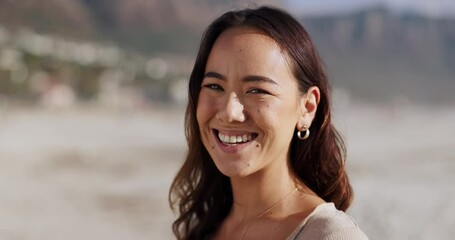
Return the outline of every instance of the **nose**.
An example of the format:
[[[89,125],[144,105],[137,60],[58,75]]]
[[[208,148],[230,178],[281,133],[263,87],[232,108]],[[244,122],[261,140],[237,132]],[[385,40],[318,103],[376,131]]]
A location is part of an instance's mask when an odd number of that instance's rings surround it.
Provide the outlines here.
[[[245,121],[244,108],[243,104],[240,101],[237,96],[234,92],[233,92],[229,94],[227,98],[227,102],[220,108],[217,114],[217,118],[222,121],[224,122],[228,122],[229,123],[237,121],[237,122],[241,122]]]

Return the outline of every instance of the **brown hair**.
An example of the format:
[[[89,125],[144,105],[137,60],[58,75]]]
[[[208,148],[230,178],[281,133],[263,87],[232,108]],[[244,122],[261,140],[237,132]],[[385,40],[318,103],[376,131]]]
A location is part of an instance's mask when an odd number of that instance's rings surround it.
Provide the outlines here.
[[[212,47],[221,33],[230,28],[240,26],[248,26],[256,28],[264,32],[274,39],[287,55],[294,75],[298,82],[300,91],[304,93],[312,86],[317,86],[320,90],[320,100],[316,114],[310,129],[312,134],[306,141],[299,140],[295,135],[291,141],[290,154],[291,167],[297,177],[317,194],[326,201],[335,203],[336,207],[341,210],[346,210],[350,205],[352,198],[352,191],[344,168],[345,162],[345,147],[342,139],[332,124],[331,117],[331,108],[330,85],[320,59],[305,29],[290,15],[282,10],[270,7],[261,7],[256,9],[248,9],[227,12],[213,22],[204,33],[189,83],[189,100],[186,111],[185,122],[186,136],[189,148],[185,162],[176,176],[170,188],[169,201],[172,208],[178,206],[179,216],[173,224],[173,231],[178,239],[209,239],[216,231],[228,214],[231,208],[233,200],[231,186],[228,177],[224,176],[216,167],[202,143],[196,116],[196,108],[207,61]]]

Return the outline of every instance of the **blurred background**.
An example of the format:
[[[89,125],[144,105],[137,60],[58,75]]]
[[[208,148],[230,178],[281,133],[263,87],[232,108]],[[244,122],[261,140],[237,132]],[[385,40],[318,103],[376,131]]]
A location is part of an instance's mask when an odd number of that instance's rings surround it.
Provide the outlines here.
[[[371,239],[450,239],[455,233],[455,140],[455,66],[455,2],[442,0],[352,0],[348,1],[284,0],[233,1],[223,0],[46,0],[0,0],[0,239],[173,239],[170,226],[174,217],[167,203],[168,188],[184,156],[185,148],[183,117],[186,100],[186,86],[202,32],[211,21],[225,11],[268,4],[288,10],[307,28],[324,61],[333,85],[335,123],[346,140],[348,151],[347,169],[355,192],[355,201],[348,211]]]

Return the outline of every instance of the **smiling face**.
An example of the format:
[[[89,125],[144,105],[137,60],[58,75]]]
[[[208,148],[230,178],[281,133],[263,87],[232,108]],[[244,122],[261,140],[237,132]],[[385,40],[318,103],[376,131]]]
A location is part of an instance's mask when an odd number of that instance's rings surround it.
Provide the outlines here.
[[[206,67],[197,105],[197,119],[203,143],[218,169],[225,175],[231,177],[241,177],[269,169],[287,167],[287,162],[290,142],[296,127],[303,127],[298,124],[302,118],[302,94],[298,91],[297,81],[293,75],[289,66],[285,55],[274,40],[262,32],[253,28],[245,27],[238,27],[226,30],[217,39],[210,53]]]

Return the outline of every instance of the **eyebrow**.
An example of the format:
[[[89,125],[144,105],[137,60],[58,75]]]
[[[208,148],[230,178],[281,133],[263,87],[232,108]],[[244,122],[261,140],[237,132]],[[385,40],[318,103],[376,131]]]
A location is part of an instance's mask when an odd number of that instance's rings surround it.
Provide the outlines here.
[[[220,80],[224,80],[225,82],[226,78],[227,77],[225,77],[219,73],[215,72],[207,72],[206,74],[205,72],[204,78],[215,78]]]
[[[264,82],[273,84],[279,86],[279,85],[277,82],[270,78],[264,76],[256,75],[249,75],[243,78],[243,82]],[[221,74],[216,72],[207,72],[204,76],[204,78],[214,78],[225,81],[227,80],[227,78]]]

